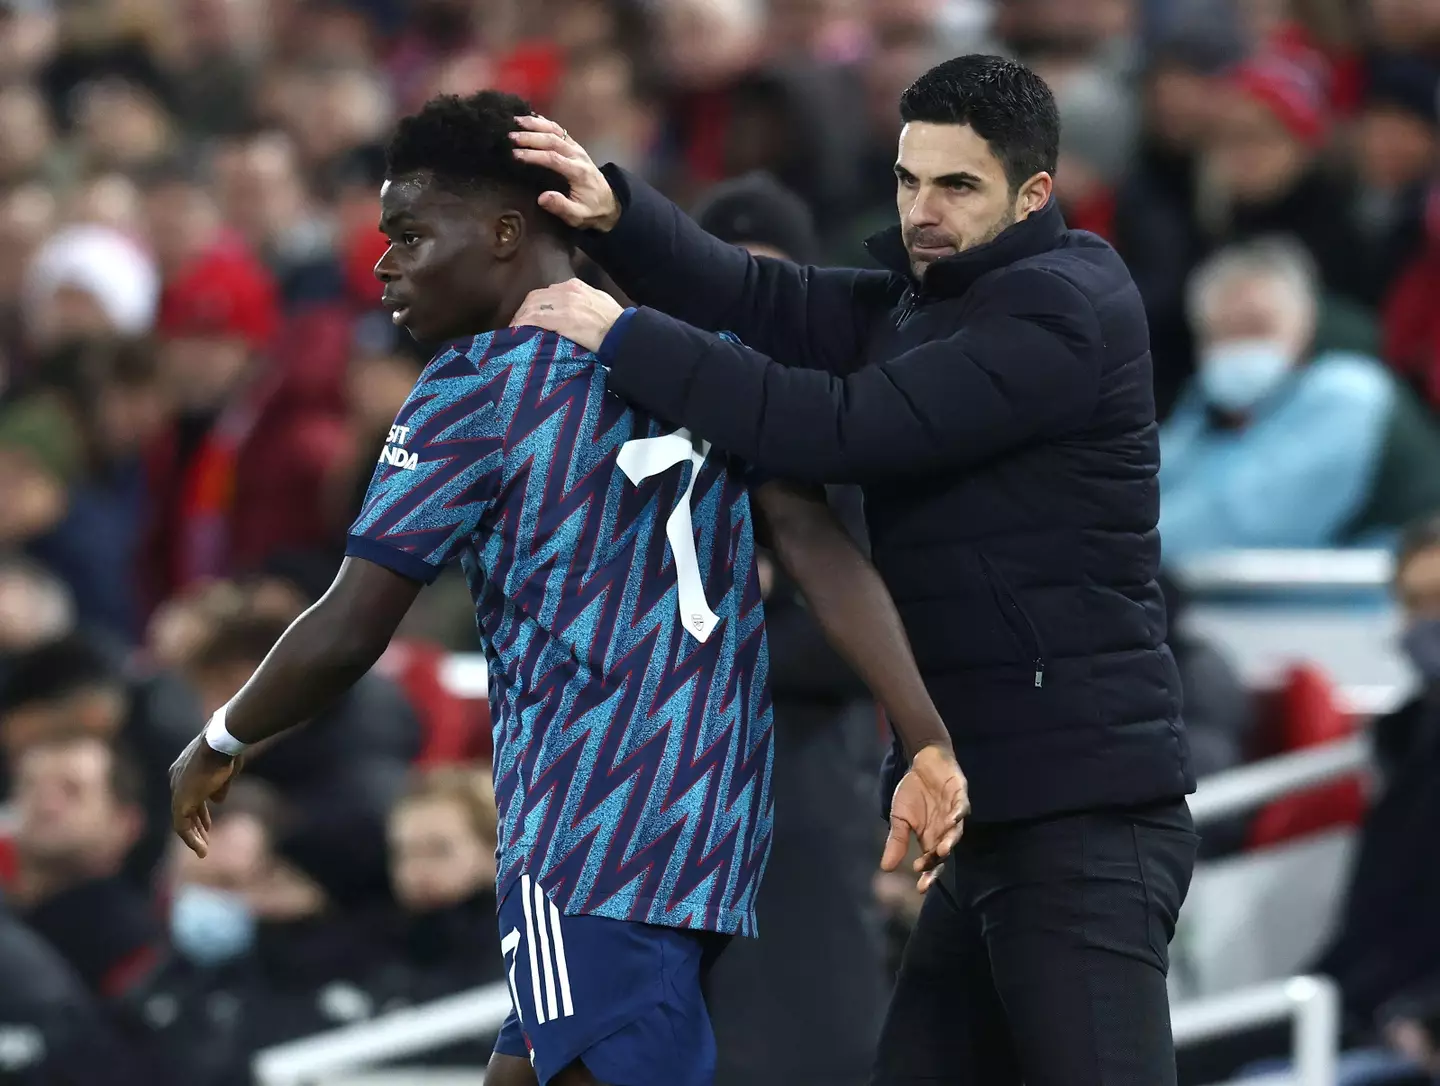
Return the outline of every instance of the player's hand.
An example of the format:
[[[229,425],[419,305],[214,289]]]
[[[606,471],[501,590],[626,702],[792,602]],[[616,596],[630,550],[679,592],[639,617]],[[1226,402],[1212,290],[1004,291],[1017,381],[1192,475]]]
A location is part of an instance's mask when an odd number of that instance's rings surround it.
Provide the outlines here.
[[[609,294],[573,278],[561,283],[531,291],[522,303],[511,322],[511,327],[534,326],[559,334],[596,353],[623,309]]]
[[[208,837],[211,826],[209,801],[223,801],[231,782],[240,769],[242,759],[228,756],[216,751],[206,743],[202,734],[196,736],[171,766],[169,772],[172,795],[172,823],[175,831],[186,845],[202,858],[208,853]]]
[[[575,228],[609,232],[619,220],[621,208],[607,180],[585,150],[559,124],[539,116],[520,116],[517,120],[522,130],[511,134],[516,145],[515,156],[520,161],[552,170],[564,177],[569,186],[569,194],[551,190],[543,193],[538,200],[540,207]]]
[[[963,823],[969,812],[968,784],[952,752],[946,746],[927,746],[917,754],[909,770],[901,780],[892,798],[889,834],[881,861],[882,871],[896,871],[908,852],[911,835],[919,839],[922,855],[915,860],[913,867],[920,875],[917,886],[922,893],[934,882],[963,832]]]

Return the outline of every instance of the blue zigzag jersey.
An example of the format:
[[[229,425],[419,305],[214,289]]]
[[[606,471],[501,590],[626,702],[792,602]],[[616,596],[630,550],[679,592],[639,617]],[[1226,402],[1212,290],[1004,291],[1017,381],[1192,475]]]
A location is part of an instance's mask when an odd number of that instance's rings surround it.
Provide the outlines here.
[[[748,494],[740,466],[606,394],[606,369],[583,348],[547,332],[511,329],[480,336],[442,352],[425,369],[393,426],[346,551],[427,583],[458,556],[470,585],[489,669],[499,830],[498,887],[501,899],[522,870],[541,882],[563,911],[684,928],[754,934],[754,900],[770,844],[772,731],[767,648]]]

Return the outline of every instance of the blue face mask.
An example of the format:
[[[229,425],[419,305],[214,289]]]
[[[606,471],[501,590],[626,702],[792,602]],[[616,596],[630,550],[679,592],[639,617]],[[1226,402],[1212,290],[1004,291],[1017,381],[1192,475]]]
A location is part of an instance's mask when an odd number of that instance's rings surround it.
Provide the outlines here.
[[[1211,348],[1199,358],[1198,377],[1201,391],[1209,403],[1220,410],[1238,413],[1248,411],[1274,391],[1291,370],[1292,358],[1281,344],[1264,339],[1231,340]]]
[[[1440,619],[1422,619],[1414,621],[1405,631],[1402,640],[1402,647],[1406,655],[1427,684],[1433,686],[1440,685]]]
[[[177,951],[194,963],[205,966],[217,965],[242,955],[253,946],[255,935],[255,919],[242,895],[199,885],[185,885],[177,890],[170,912],[170,931],[172,941]]]

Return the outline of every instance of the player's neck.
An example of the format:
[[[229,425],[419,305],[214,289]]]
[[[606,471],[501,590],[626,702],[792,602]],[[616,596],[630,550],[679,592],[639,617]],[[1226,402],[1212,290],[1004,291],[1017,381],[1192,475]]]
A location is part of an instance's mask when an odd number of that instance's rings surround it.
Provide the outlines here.
[[[538,243],[520,261],[507,292],[497,310],[497,328],[507,327],[526,297],[531,291],[563,282],[575,276],[570,251],[559,244]]]

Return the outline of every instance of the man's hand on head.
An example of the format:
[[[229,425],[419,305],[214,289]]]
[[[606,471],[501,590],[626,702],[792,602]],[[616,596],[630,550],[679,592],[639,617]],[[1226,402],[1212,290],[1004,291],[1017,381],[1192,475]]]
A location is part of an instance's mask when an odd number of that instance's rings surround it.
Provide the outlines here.
[[[607,232],[618,222],[621,210],[607,180],[585,150],[559,124],[539,116],[523,116],[516,119],[522,129],[511,134],[516,145],[515,156],[518,160],[555,171],[569,183],[569,194],[549,190],[539,197],[539,207],[559,218],[573,228]]]
[[[597,352],[613,325],[623,312],[622,308],[609,294],[588,285],[578,279],[573,278],[564,282],[529,292],[511,322],[512,327],[534,326],[553,332],[571,340],[592,352]]]

